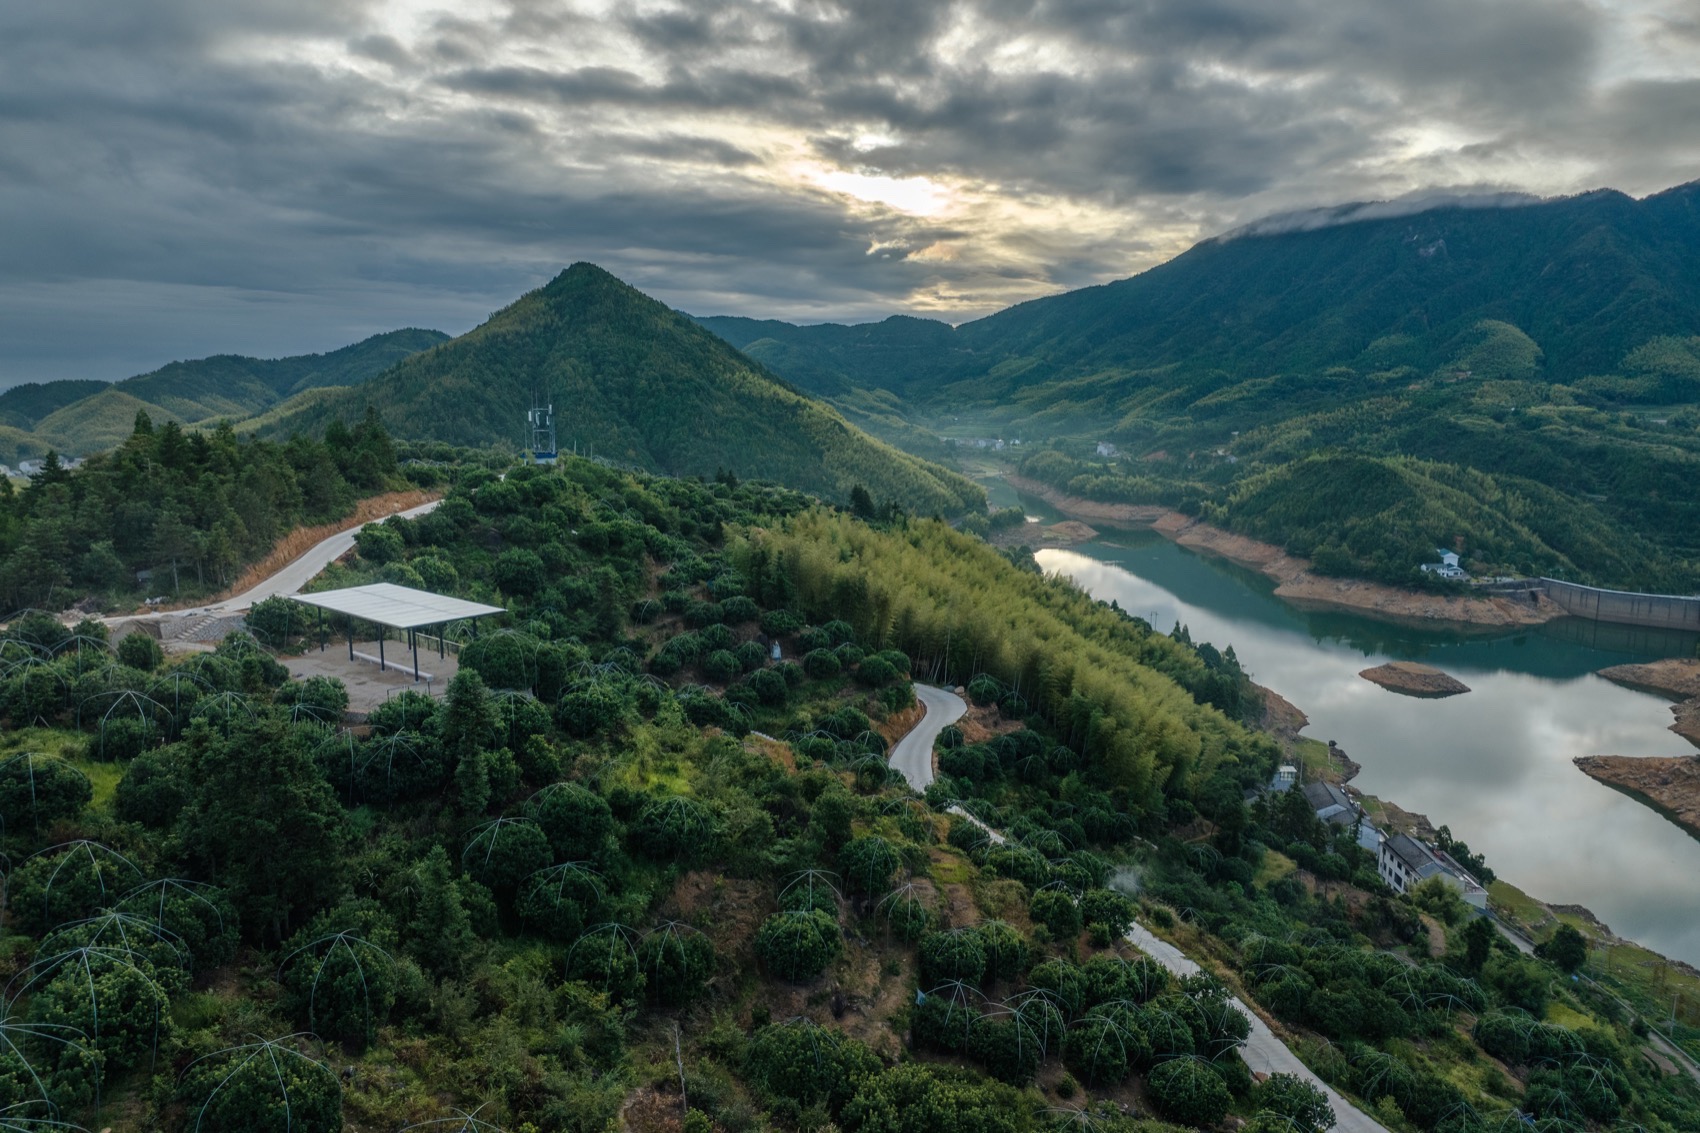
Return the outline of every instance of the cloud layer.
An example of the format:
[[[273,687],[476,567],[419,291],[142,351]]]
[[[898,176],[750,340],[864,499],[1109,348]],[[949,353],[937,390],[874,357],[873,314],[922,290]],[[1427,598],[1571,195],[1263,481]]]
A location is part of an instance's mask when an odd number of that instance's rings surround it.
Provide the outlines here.
[[[1298,209],[1314,224],[1345,203],[1467,191],[1566,193],[1606,185],[1641,194],[1700,176],[1700,28],[1677,0],[1101,0],[639,0],[490,0],[447,6],[403,0],[151,0],[122,4],[0,5],[0,384],[67,376],[118,378],[178,358],[226,350],[271,353],[330,348],[377,330],[422,323],[457,332],[573,260],[591,259],[670,303],[697,312],[859,320],[905,310],[959,321],[1035,295],[1131,274],[1203,237]]]

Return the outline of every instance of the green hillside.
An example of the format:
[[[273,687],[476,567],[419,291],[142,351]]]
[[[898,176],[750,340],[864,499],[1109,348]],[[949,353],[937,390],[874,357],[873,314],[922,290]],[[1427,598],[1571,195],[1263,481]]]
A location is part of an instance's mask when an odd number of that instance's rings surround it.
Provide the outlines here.
[[[105,625],[25,614],[0,629],[0,829],[12,1014],[0,1061],[4,1129],[143,1133],[409,1133],[1316,1133],[1365,1127],[1360,1110],[1391,1133],[1686,1133],[1700,1127],[1700,1090],[1647,1041],[1650,1021],[1696,1047],[1691,973],[1632,947],[1627,979],[1623,943],[1591,920],[1546,918],[1534,956],[1522,954],[1439,878],[1398,894],[1350,827],[1320,822],[1301,791],[1261,791],[1285,756],[1278,741],[1240,722],[1257,697],[1232,652],[1154,627],[941,522],[901,516],[870,524],[781,487],[658,477],[567,457],[551,468],[492,460],[440,464],[447,498],[432,514],[371,525],[313,585],[420,584],[503,608],[461,639],[452,676],[428,653],[438,684],[384,698],[325,674],[296,678],[314,627],[295,602],[268,598],[212,651],[167,654],[143,632],[108,643]],[[368,425],[363,435],[275,448],[165,427],[27,491],[31,523],[87,514],[76,496],[247,487],[249,468],[323,484],[313,465],[379,466],[388,441]],[[914,719],[918,680],[964,686],[970,714],[936,736],[937,779],[917,793],[887,757]],[[1232,997],[1253,1003],[1317,1079],[1253,1075],[1249,1019]],[[1202,963],[1185,977],[1141,952],[1136,923]],[[1442,825],[1438,843],[1489,883],[1493,869]]]
[[[412,328],[379,334],[332,352],[273,359],[226,355],[171,363],[153,372],[114,383],[74,380],[17,386],[0,394],[0,424],[22,431],[0,433],[0,459],[12,460],[43,454],[49,449],[80,455],[112,449],[129,437],[138,411],[144,409],[156,423],[212,424],[222,420],[240,420],[263,414],[292,396],[312,389],[358,385],[414,353],[446,341],[449,336],[437,331]]]
[[[367,404],[375,405],[397,437],[472,445],[522,441],[525,412],[535,396],[548,396],[557,409],[559,447],[676,475],[712,475],[719,471],[775,480],[842,502],[859,483],[879,502],[896,502],[917,512],[954,514],[983,505],[982,490],[960,476],[883,444],[846,422],[836,411],[799,393],[701,327],[592,265],[580,263],[449,344],[414,357],[361,387],[280,420],[275,431],[321,426],[333,416],[353,417]]]
[[[999,435],[1057,449],[1034,463],[1034,475],[1076,494],[1186,507],[1308,553],[1318,546],[1347,551],[1340,570],[1403,579],[1413,565],[1405,545],[1463,542],[1475,572],[1541,570],[1622,587],[1700,589],[1700,510],[1690,492],[1700,463],[1700,182],[1637,201],[1612,191],[1509,208],[1444,207],[1412,215],[1305,227],[1279,223],[1208,241],[1137,277],[1026,303],[952,330],[942,324],[799,327],[710,318],[706,324],[789,377],[844,398],[875,394],[895,420],[956,435]],[[1371,550],[1362,534],[1397,518],[1365,497],[1324,514],[1265,508],[1269,495],[1249,488],[1296,461],[1334,452],[1373,459],[1386,482],[1424,483],[1423,523]],[[882,372],[902,344],[912,357],[895,372]],[[1097,441],[1116,444],[1117,457],[1098,456]]]
[[[12,387],[0,393],[0,424],[24,430],[30,429],[42,418],[72,402],[106,389],[107,383],[91,380],[65,380],[46,383],[27,383]]]

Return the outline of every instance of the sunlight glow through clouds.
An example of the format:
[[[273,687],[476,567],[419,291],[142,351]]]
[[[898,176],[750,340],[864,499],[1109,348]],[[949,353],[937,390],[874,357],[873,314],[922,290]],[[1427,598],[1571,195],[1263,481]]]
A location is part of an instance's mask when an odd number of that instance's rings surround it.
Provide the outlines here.
[[[955,196],[951,189],[932,179],[918,176],[903,178],[817,166],[811,168],[806,166],[799,170],[803,181],[866,204],[883,205],[912,216],[933,217],[945,212],[953,204]]]

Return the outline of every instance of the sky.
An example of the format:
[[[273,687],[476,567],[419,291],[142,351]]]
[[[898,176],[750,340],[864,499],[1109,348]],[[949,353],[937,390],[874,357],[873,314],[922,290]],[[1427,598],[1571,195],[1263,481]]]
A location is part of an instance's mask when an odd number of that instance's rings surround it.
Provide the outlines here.
[[[0,0],[0,385],[72,377],[118,379],[178,359],[230,352],[270,356],[330,349],[408,324],[460,333],[574,261],[591,260],[669,304],[695,313],[855,322],[906,312],[960,322],[1030,298],[1137,273],[1210,236],[1298,210],[1462,193],[1560,195],[1609,186],[1639,196],[1700,178],[1700,7],[1691,0],[633,0],[53,0]]]

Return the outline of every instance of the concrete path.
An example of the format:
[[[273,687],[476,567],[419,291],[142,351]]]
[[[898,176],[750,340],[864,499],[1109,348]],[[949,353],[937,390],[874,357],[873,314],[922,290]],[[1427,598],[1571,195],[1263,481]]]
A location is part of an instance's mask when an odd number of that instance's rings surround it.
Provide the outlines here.
[[[942,729],[965,715],[967,706],[964,700],[950,691],[917,683],[913,686],[916,697],[926,709],[922,719],[893,747],[889,760],[889,765],[901,771],[915,790],[922,791],[933,781],[932,752],[937,737]]]
[[[1309,1070],[1270,1030],[1266,1023],[1238,999],[1230,1001],[1250,1022],[1250,1034],[1240,1052],[1248,1067],[1255,1073],[1272,1074],[1283,1072],[1306,1080],[1325,1094],[1337,1118],[1335,1129],[1340,1133],[1390,1133],[1386,1128],[1354,1106]],[[1127,940],[1176,975],[1183,976],[1200,973],[1200,966],[1171,944],[1158,938],[1143,926],[1136,923],[1127,935]]]
[[[1250,1022],[1250,1034],[1240,1053],[1253,1073],[1285,1073],[1299,1077],[1323,1091],[1336,1116],[1336,1133],[1391,1133],[1385,1127],[1360,1110],[1311,1072],[1244,1003],[1236,998],[1230,1001]],[[966,706],[960,697],[941,689],[915,684],[916,695],[926,707],[926,714],[892,751],[891,765],[899,768],[918,791],[932,782],[931,750],[939,731],[965,714]],[[1179,977],[1199,973],[1199,965],[1137,923],[1127,934],[1128,941]],[[957,806],[950,809],[982,827],[995,842],[1003,843],[1003,836]]]
[[[242,612],[268,597],[299,593],[308,582],[354,546],[356,536],[365,523],[330,536],[248,591],[216,603],[187,609],[138,614],[128,614],[102,619],[110,625],[129,624],[140,621],[164,621],[172,619],[195,619]],[[428,514],[441,503],[437,500],[393,514],[409,519]],[[381,523],[390,516],[385,516],[368,522]]]
[[[362,524],[326,538],[275,574],[246,592],[215,604],[185,613],[206,612],[231,612],[247,609],[268,597],[298,593],[313,578],[354,546],[355,537],[366,524]],[[441,501],[433,501],[398,513],[401,518],[413,519],[433,511]],[[374,519],[371,523],[381,523],[384,519]]]

